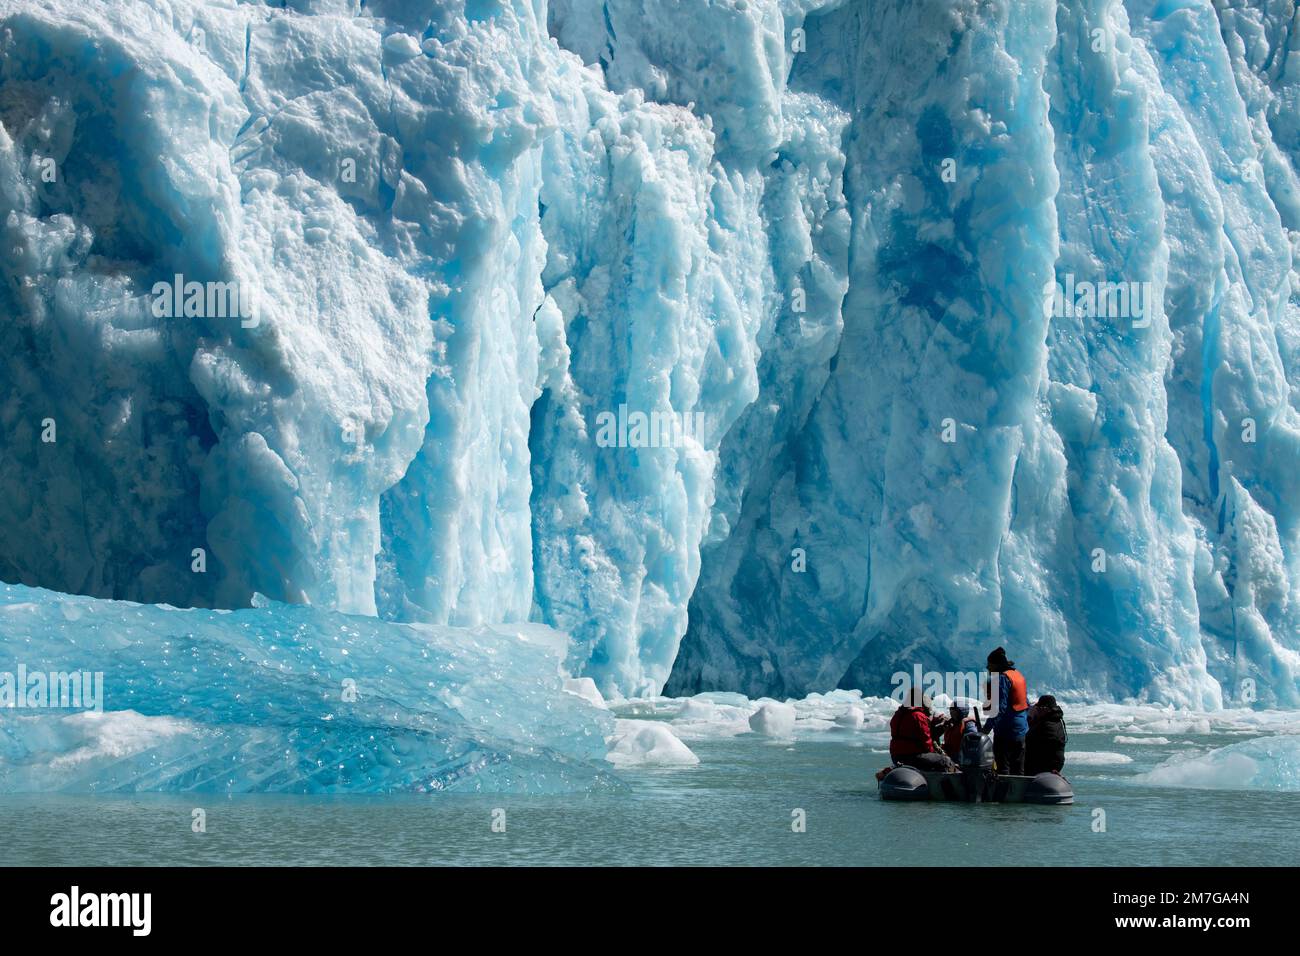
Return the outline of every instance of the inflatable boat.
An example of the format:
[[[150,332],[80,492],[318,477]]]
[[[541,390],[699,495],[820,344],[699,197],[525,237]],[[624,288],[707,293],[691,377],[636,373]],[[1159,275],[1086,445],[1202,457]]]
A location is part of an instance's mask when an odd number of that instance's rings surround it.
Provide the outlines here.
[[[1027,803],[1049,805],[1067,805],[1073,803],[1074,796],[1068,780],[1059,774],[1047,772],[1032,776],[995,775],[982,772],[924,772],[908,766],[899,766],[892,769],[879,783],[880,796],[883,800],[906,801],[941,800],[967,802]]]

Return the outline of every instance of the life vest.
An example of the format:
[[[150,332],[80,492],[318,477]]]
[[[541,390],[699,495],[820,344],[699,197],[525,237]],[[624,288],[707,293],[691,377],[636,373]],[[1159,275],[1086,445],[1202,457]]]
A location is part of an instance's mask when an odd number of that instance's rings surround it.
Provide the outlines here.
[[[950,724],[944,731],[942,746],[945,753],[954,760],[958,759],[961,749],[962,739],[968,728],[974,725],[974,721],[970,717],[966,717],[956,724]]]
[[[1009,702],[1011,710],[1015,712],[1022,712],[1028,709],[1028,701],[1027,686],[1024,676],[1013,668],[1002,672],[1010,680]]]

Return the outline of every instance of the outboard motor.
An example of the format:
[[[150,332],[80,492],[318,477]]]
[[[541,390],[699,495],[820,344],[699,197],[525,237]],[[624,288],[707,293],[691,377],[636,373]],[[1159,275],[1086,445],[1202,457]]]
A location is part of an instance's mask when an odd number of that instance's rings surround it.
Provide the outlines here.
[[[960,755],[960,765],[967,802],[983,802],[991,780],[994,763],[994,754],[992,740],[987,733],[968,733],[963,736]]]
[[[881,798],[887,800],[927,800],[931,797],[925,776],[919,771],[909,766],[897,766],[880,782]]]

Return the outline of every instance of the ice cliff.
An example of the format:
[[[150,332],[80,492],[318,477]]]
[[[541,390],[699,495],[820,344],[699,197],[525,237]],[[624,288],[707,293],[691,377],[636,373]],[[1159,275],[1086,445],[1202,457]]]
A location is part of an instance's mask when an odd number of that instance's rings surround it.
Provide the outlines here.
[[[0,0],[0,580],[76,594],[200,608],[247,608],[255,595],[329,611],[376,619],[363,638],[385,646],[403,629],[540,621],[568,634],[567,665],[611,694],[737,690],[754,697],[858,686],[878,695],[899,667],[975,670],[1000,642],[1041,687],[1210,708],[1237,702],[1300,706],[1300,55],[1300,21],[1290,0],[982,0],[291,0],[283,4],[182,0]],[[237,289],[240,309],[212,309],[213,291]],[[1111,298],[1075,294],[1106,282]]]

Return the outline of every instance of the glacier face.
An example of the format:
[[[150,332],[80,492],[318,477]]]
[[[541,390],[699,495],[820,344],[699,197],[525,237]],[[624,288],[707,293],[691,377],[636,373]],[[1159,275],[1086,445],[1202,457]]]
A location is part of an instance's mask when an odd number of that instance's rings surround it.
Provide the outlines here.
[[[0,1],[0,579],[100,597],[213,608],[247,607],[253,595],[430,627],[539,620],[570,634],[566,663],[610,694],[730,689],[754,696],[883,684],[901,665],[970,670],[1001,642],[1041,686],[1210,707],[1241,700],[1248,680],[1261,703],[1300,705],[1300,581],[1297,254],[1300,36],[1293,4],[1093,0],[826,0],[537,0],[292,0],[284,5],[187,0]],[[1051,283],[1131,282],[1143,305],[1122,315],[1045,314]],[[157,315],[158,282],[237,285],[251,315]],[[636,416],[701,425],[666,442],[636,440]]]
[[[800,451],[768,482],[750,488],[737,526],[750,529],[709,550],[670,691],[712,686],[791,693],[816,685],[877,686],[909,659],[961,671],[994,643],[1004,643],[1037,682],[1114,697],[1145,696],[1206,706],[1257,698],[1292,707],[1297,703],[1296,517],[1297,329],[1294,221],[1295,158],[1274,145],[1272,129],[1289,129],[1286,53],[1296,42],[1293,5],[1220,5],[1224,22],[1251,39],[1247,56],[1208,3],[1153,4],[1094,2],[994,5],[851,4],[810,18],[807,56],[796,60],[790,85],[823,90],[856,118],[846,140],[845,194],[856,217],[844,330],[830,380],[798,437]],[[1150,295],[1145,316],[1042,315],[1040,289],[1075,280],[1145,283]],[[806,549],[807,576],[790,574],[789,548]],[[945,159],[956,160],[954,183],[939,186]]]

